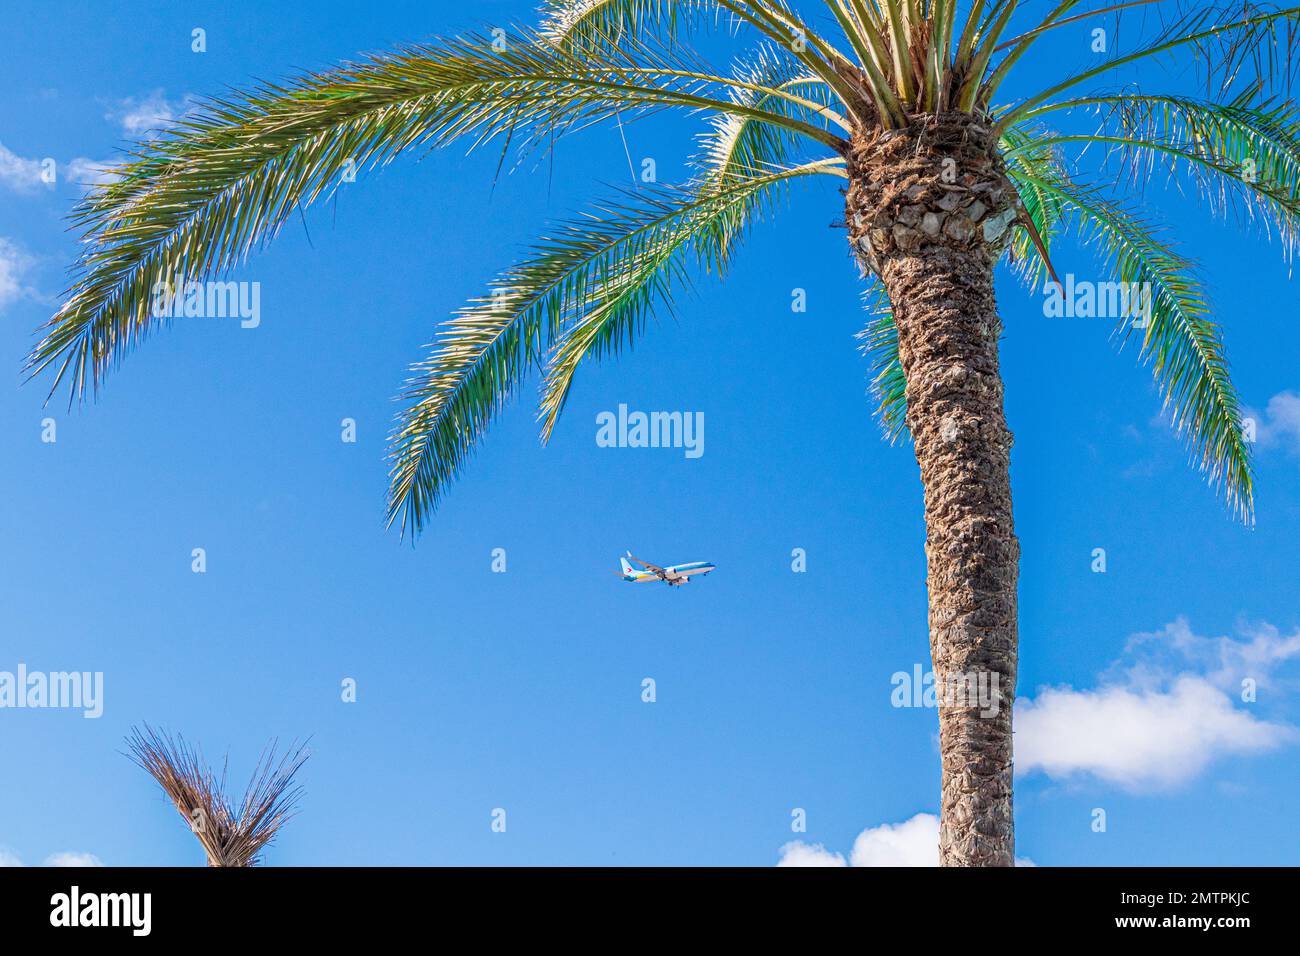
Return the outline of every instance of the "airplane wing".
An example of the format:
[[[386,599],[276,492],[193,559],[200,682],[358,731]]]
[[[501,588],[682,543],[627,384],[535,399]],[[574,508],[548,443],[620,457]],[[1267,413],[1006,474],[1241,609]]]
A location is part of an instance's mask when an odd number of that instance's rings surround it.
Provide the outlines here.
[[[628,556],[631,560],[636,562],[651,571],[657,574],[664,574],[666,573],[665,569],[647,562],[641,560],[632,555],[628,551]]]

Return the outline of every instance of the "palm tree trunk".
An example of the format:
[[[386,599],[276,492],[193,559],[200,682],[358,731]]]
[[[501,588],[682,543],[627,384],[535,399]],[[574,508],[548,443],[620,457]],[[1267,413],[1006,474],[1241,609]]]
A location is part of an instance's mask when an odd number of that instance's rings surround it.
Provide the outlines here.
[[[854,141],[849,156],[848,220],[854,247],[887,289],[898,330],[900,361],[906,377],[907,417],[924,486],[930,642],[940,706],[942,773],[940,861],[943,866],[1014,865],[1012,798],[1012,707],[1016,682],[1018,544],[1013,527],[1009,472],[1011,437],[1005,423],[997,347],[1000,331],[993,286],[993,269],[1017,212],[1015,195],[993,150],[990,133],[968,116],[950,114],[919,118],[910,130],[871,134]]]

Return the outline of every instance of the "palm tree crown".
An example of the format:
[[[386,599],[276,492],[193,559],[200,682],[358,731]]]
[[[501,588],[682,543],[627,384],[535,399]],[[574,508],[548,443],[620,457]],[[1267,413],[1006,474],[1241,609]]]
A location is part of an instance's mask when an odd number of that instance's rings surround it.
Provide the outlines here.
[[[1067,232],[1092,240],[1118,281],[1150,284],[1154,302],[1139,343],[1196,461],[1244,518],[1253,512],[1252,474],[1220,336],[1189,264],[1150,224],[1099,189],[1068,174],[1062,151],[1091,144],[1191,175],[1215,198],[1243,203],[1275,226],[1289,247],[1300,215],[1300,123],[1294,106],[1271,92],[1300,8],[1226,7],[1179,11],[1180,0],[1132,0],[1081,10],[1084,0],[1064,0],[1022,26],[1018,0],[826,0],[830,30],[819,31],[782,0],[548,0],[540,26],[419,45],[205,103],[169,134],[134,149],[110,182],[91,191],[74,213],[87,243],[73,287],[27,362],[32,375],[50,368],[76,399],[95,392],[108,369],[158,324],[151,291],[177,274],[198,281],[229,270],[298,211],[336,187],[345,164],[375,167],[416,146],[497,140],[503,153],[596,123],[673,107],[711,115],[694,178],[681,185],[617,194],[555,231],[442,327],[427,359],[414,365],[404,412],[392,436],[389,521],[418,533],[495,414],[531,370],[542,372],[540,418],[544,437],[555,427],[582,359],[619,352],[694,269],[723,273],[745,232],[795,182],[822,175],[849,179],[846,158],[853,136],[902,129],[925,116],[958,112],[989,127],[1017,198],[1004,254],[1032,287],[1054,275],[1049,257],[1053,241]],[[996,100],[1006,76],[1045,32],[1100,14],[1147,6],[1170,12],[1144,44],[1014,103]],[[1072,92],[1116,67],[1178,51],[1197,52],[1216,81],[1209,99],[1169,94]],[[894,437],[904,430],[904,380],[888,301],[882,298],[863,336],[876,359],[875,388],[886,429]],[[721,23],[753,34],[758,44],[733,70],[720,73],[687,48],[685,34]],[[1099,129],[1086,135],[1062,135],[1048,125],[1055,114],[1080,107],[1100,111]]]

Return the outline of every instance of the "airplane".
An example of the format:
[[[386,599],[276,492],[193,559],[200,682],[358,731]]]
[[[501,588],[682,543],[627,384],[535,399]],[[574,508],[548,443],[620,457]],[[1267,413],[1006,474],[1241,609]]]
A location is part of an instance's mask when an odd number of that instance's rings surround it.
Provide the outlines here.
[[[635,558],[629,551],[625,557],[619,558],[622,570],[621,576],[624,581],[639,583],[660,580],[671,586],[680,586],[688,583],[690,576],[707,574],[716,568],[714,564],[707,562],[694,562],[675,565],[663,568]],[[637,569],[630,564],[628,558],[640,565],[646,570]]]

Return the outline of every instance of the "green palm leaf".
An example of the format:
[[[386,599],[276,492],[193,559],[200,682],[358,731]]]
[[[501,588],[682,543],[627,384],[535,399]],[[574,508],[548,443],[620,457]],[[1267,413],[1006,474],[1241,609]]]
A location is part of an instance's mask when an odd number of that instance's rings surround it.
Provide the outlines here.
[[[626,40],[653,37],[671,40],[681,32],[704,21],[706,13],[718,11],[718,6],[710,0],[546,0],[541,9],[542,22],[538,32],[557,44],[591,48],[616,48]]]
[[[416,366],[405,397],[411,402],[392,438],[389,523],[399,519],[403,532],[417,533],[431,515],[441,495],[487,427],[547,345],[563,336],[552,351],[543,408],[544,434],[549,434],[562,408],[578,362],[587,355],[617,349],[620,338],[633,338],[654,305],[670,305],[673,286],[686,281],[691,258],[710,271],[724,268],[737,237],[776,187],[795,179],[833,171],[841,161],[829,159],[758,175],[720,187],[706,180],[690,188],[663,188],[642,194],[624,194],[565,226],[530,259],[501,276],[496,295],[477,300],[447,326],[428,359]]]
[[[1093,241],[1124,283],[1151,283],[1153,311],[1142,335],[1141,357],[1150,362],[1176,428],[1187,436],[1193,458],[1238,513],[1249,520],[1253,512],[1253,481],[1247,444],[1241,430],[1241,406],[1229,375],[1220,335],[1201,290],[1191,277],[1192,266],[1162,243],[1152,229],[1094,190],[1071,182],[1052,153],[1050,134],[1034,136],[1015,128],[1003,140],[1009,152],[1008,173],[1045,242],[1068,226],[1084,242]],[[886,435],[892,442],[906,433],[905,377],[898,356],[897,330],[883,294],[877,292],[871,301],[873,316],[861,338],[874,363],[872,389]],[[1024,263],[1023,272],[1035,288],[1047,275],[1037,250],[1021,234],[1012,246],[1012,254]]]
[[[871,374],[870,392],[874,399],[876,414],[887,440],[892,444],[908,435],[906,420],[906,377],[899,358],[899,345],[897,328],[887,295],[881,285],[877,284],[863,296],[869,316],[866,328],[858,334],[861,351],[869,358]]]
[[[198,282],[232,267],[258,243],[273,237],[287,217],[338,184],[344,166],[374,167],[411,148],[469,136],[477,142],[511,132],[546,140],[582,121],[665,107],[737,112],[788,128],[837,149],[841,141],[822,126],[737,103],[726,96],[734,81],[708,73],[686,56],[632,43],[620,52],[566,51],[523,31],[520,42],[501,45],[486,37],[453,40],[436,47],[417,47],[297,81],[286,87],[268,87],[225,101],[209,101],[172,135],[138,149],[114,182],[89,195],[74,217],[92,240],[69,298],[26,363],[31,375],[55,365],[54,390],[68,372],[74,398],[97,386],[108,368],[159,323],[153,308],[153,289],[179,275]]]
[[[1076,184],[1063,177],[1048,180],[1026,173],[1022,177],[1059,200],[1076,215],[1074,225],[1083,241],[1095,241],[1103,259],[1115,268],[1120,282],[1146,284],[1152,289],[1150,315],[1142,335],[1140,358],[1153,364],[1153,372],[1176,429],[1186,437],[1192,458],[1238,514],[1249,521],[1253,515],[1253,482],[1248,445],[1243,434],[1239,399],[1231,382],[1220,335],[1201,290],[1192,277],[1193,266],[1166,246],[1148,224],[1125,212],[1094,189]],[[1125,337],[1134,330],[1131,322],[1124,330]]]
[[[1094,96],[1054,104],[1053,109],[1100,107],[1109,111],[1099,132],[1093,134],[1044,136],[1038,144],[1096,145],[1118,151],[1124,159],[1125,171],[1134,182],[1160,169],[1176,177],[1189,176],[1206,202],[1225,211],[1235,204],[1251,215],[1261,214],[1265,223],[1278,231],[1288,258],[1294,251],[1300,219],[1300,112],[1293,103],[1261,97],[1255,85],[1225,104],[1172,95]],[[1106,131],[1112,125],[1117,127],[1113,136]]]
[[[163,281],[203,281],[230,270],[280,230],[288,218],[336,189],[344,169],[373,170],[405,152],[465,139],[472,147],[495,139],[506,154],[544,148],[558,135],[596,123],[676,108],[709,114],[697,179],[682,189],[654,189],[612,200],[540,244],[532,258],[500,276],[498,293],[473,301],[441,331],[430,358],[416,366],[407,392],[411,405],[393,437],[389,517],[418,530],[496,412],[531,368],[544,367],[541,421],[549,436],[582,360],[620,351],[694,270],[723,271],[745,229],[792,180],[815,174],[850,175],[843,160],[798,155],[808,143],[847,157],[851,135],[907,128],[919,113],[957,109],[993,121],[1023,212],[1006,254],[1031,290],[1051,276],[1049,248],[1065,228],[1096,241],[1121,278],[1150,282],[1160,291],[1142,349],[1199,461],[1244,513],[1251,508],[1250,479],[1219,339],[1189,268],[1147,225],[1065,175],[1058,150],[1091,143],[1121,152],[1131,173],[1143,163],[1189,176],[1215,205],[1235,202],[1279,232],[1289,254],[1300,232],[1300,120],[1290,100],[1270,99],[1272,82],[1291,75],[1300,7],[1280,9],[1250,2],[1199,6],[1170,18],[1151,40],[1009,106],[994,106],[991,98],[1041,35],[1101,15],[1164,0],[1055,0],[1014,30],[1027,4],[998,0],[826,0],[846,47],[843,51],[784,0],[544,0],[542,25],[416,46],[208,102],[170,133],[133,149],[111,182],[91,192],[73,215],[87,242],[72,288],[26,363],[30,375],[53,370],[52,391],[65,383],[73,400],[97,390],[107,371],[160,324],[152,294]],[[1069,96],[1074,88],[1118,68],[1178,51],[1192,55],[1220,99],[1242,81],[1248,89],[1226,103],[1177,95]],[[873,387],[887,436],[905,432],[905,387],[889,305],[878,295],[863,339],[873,358]],[[753,31],[766,43],[725,77],[684,46],[684,34],[711,23]],[[1102,129],[1089,136],[1059,135],[1037,125],[1048,112],[1073,107],[1109,109]]]
[[[711,120],[711,129],[704,137],[704,149],[696,161],[705,176],[722,185],[749,177],[789,158],[793,149],[804,140],[784,125],[770,122],[753,114],[756,110],[780,114],[803,121],[840,124],[844,120],[833,110],[839,101],[823,80],[809,73],[799,64],[770,47],[762,47],[754,57],[741,63],[734,72],[736,80],[746,85],[734,87],[730,95],[746,111],[715,115]]]
[[[1173,19],[1151,40],[1132,53],[1110,58],[1107,62],[1053,85],[1002,113],[998,130],[1004,131],[1021,122],[1042,105],[1054,101],[1059,94],[1120,67],[1191,47],[1208,86],[1216,84],[1223,91],[1246,72],[1260,82],[1288,81],[1296,67],[1294,48],[1297,27],[1300,23],[1300,7],[1274,9],[1248,2],[1225,7],[1207,6],[1193,9]],[[985,103],[992,97],[1006,71],[995,70],[982,92]],[[1063,7],[1073,3],[1067,0]]]
[[[1048,252],[1054,239],[1064,226],[1068,211],[1061,197],[1038,186],[1036,180],[1060,181],[1064,175],[1050,136],[1040,129],[1031,132],[1019,127],[1005,132],[1000,142],[1006,162],[1008,177],[1016,189],[1023,209]],[[1051,268],[1027,230],[1015,230],[1007,253],[1018,273],[1032,292],[1051,276]]]

